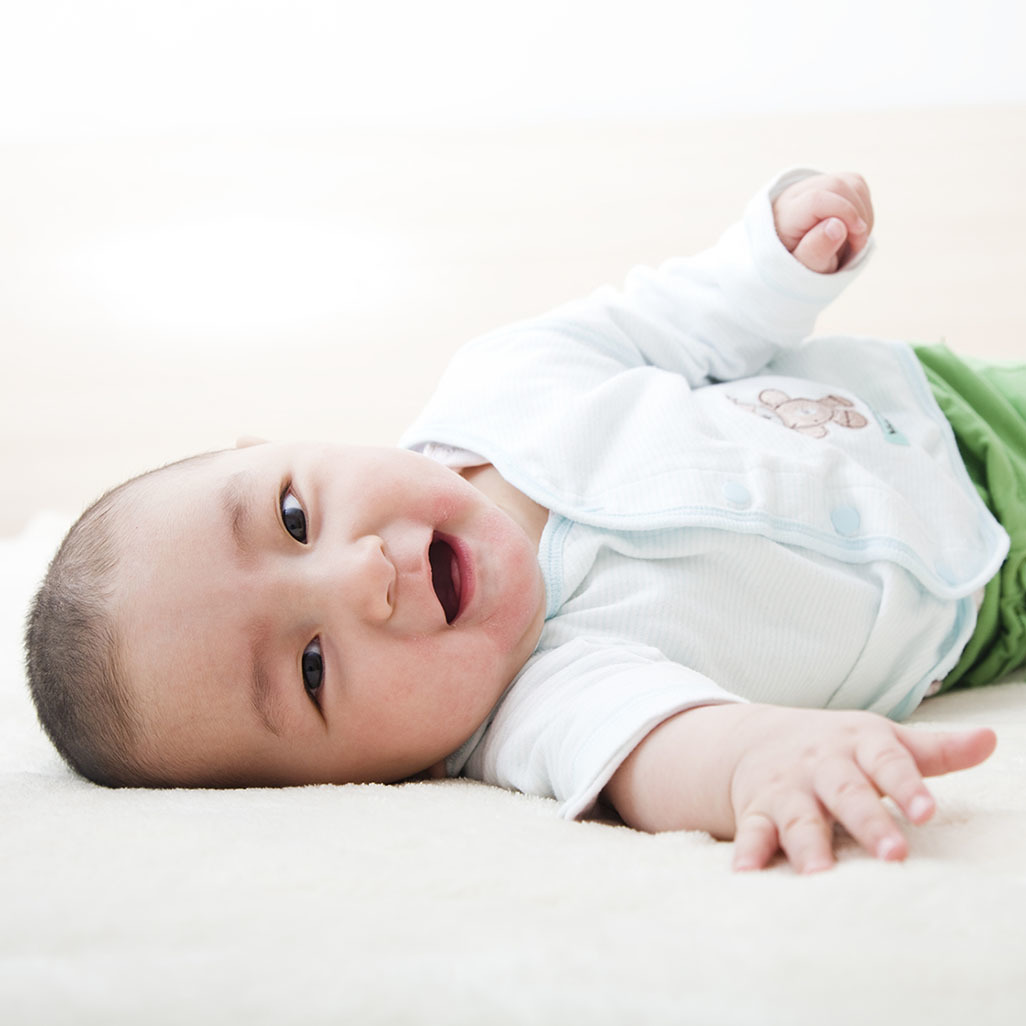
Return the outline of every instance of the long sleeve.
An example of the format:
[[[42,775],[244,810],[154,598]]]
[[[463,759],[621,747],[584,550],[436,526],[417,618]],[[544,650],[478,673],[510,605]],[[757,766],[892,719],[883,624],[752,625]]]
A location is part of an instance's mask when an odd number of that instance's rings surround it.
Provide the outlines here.
[[[624,362],[647,364],[681,374],[692,387],[755,375],[782,349],[795,348],[812,333],[819,313],[848,286],[864,265],[869,247],[848,268],[830,275],[810,271],[785,250],[776,233],[771,203],[785,188],[815,172],[801,169],[789,172],[763,188],[749,202],[742,221],[731,227],[713,248],[693,257],[671,259],[657,269],[639,268],[630,273],[622,290],[604,288],[585,300],[556,309],[549,320],[564,331],[571,324],[581,342],[602,339],[601,346],[619,351]]]
[[[787,252],[776,235],[772,212],[773,197],[811,171],[793,171],[761,190],[749,203],[743,220],[728,230],[713,248],[695,257],[670,260],[658,269],[640,268],[630,273],[623,288],[604,287],[585,299],[566,304],[548,314],[486,334],[463,347],[450,364],[424,410],[399,441],[404,447],[419,448],[438,439],[486,456],[506,475],[533,446],[548,446],[559,438],[561,422],[574,421],[601,424],[597,409],[630,406],[629,393],[655,371],[669,372],[675,388],[684,390],[756,374],[779,353],[797,349],[813,329],[817,315],[858,274],[868,250],[849,269],[826,276],[809,271]],[[552,493],[533,496],[551,508],[560,508],[559,486],[554,481]],[[554,408],[552,383],[567,404]],[[526,482],[508,478],[524,491]]]
[[[461,773],[508,788],[555,797],[561,804],[560,815],[574,819],[592,808],[606,783],[626,756],[656,726],[674,714],[698,706],[742,701],[699,673],[670,660],[652,647],[583,638],[534,654],[499,707],[486,732],[471,749],[447,763],[450,775]]]

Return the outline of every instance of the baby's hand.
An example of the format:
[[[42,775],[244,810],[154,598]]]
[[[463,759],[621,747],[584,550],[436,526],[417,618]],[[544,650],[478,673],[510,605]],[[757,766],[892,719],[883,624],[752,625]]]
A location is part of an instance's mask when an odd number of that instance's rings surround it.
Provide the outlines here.
[[[936,808],[922,778],[968,768],[985,760],[997,745],[994,732],[984,729],[937,733],[903,727],[869,712],[801,709],[752,704],[726,704],[700,707],[674,715],[647,735],[615,772],[604,792],[628,825],[651,831],[703,829],[718,837],[735,840],[734,867],[739,870],[763,869],[780,850],[799,872],[813,872],[833,866],[833,824],[839,822],[869,853],[886,860],[904,860],[908,851],[903,833],[880,798],[890,797],[911,823],[924,824]]]
[[[936,806],[922,778],[975,766],[993,752],[997,737],[988,728],[942,733],[910,729],[871,713],[790,709],[761,706],[753,708],[754,717],[740,726],[742,750],[731,779],[730,796],[735,825],[735,870],[762,869],[780,849],[799,872],[815,872],[833,866],[832,824],[841,824],[863,848],[880,859],[903,860],[908,853],[907,843],[893,816],[880,801],[882,795],[891,798],[909,821],[920,825],[931,817]]]
[[[873,225],[873,209],[868,187],[859,174],[815,175],[786,188],[773,203],[774,220],[777,233],[785,247],[805,266],[815,272],[832,273],[849,263],[867,244]]]

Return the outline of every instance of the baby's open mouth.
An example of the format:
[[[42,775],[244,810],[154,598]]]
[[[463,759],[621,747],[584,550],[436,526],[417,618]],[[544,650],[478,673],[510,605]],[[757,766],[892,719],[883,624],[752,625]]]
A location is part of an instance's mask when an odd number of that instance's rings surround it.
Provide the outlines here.
[[[452,624],[459,613],[461,592],[461,579],[459,565],[455,551],[449,543],[436,535],[429,546],[429,559],[431,570],[433,588],[443,610],[447,624]]]

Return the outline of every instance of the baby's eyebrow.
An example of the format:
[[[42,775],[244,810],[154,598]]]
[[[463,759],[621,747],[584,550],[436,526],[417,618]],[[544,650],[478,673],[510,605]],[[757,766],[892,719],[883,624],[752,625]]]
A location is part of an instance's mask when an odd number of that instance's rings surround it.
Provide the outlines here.
[[[243,472],[237,472],[228,477],[221,491],[221,506],[228,521],[239,559],[243,562],[248,562],[250,554],[251,526],[251,507],[252,501],[250,489],[246,485],[248,475]]]
[[[278,718],[273,684],[266,671],[260,651],[260,644],[255,644],[252,649],[252,655],[250,695],[254,708],[269,731],[278,737],[282,737],[282,730]]]
[[[222,508],[229,523],[238,558],[243,563],[249,562],[252,554],[252,490],[249,484],[249,476],[244,472],[238,472],[229,476],[221,490],[220,499]],[[260,640],[264,631],[256,630],[251,633],[250,697],[253,707],[268,730],[279,738],[283,735],[279,720],[274,686],[266,670]]]

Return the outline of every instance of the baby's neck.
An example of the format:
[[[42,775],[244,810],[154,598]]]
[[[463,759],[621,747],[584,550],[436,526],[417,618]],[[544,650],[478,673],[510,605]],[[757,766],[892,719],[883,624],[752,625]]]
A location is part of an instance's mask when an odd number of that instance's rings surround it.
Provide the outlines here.
[[[461,476],[489,498],[512,518],[527,534],[537,550],[548,516],[548,510],[538,504],[509,483],[490,463],[465,468],[460,471]]]

